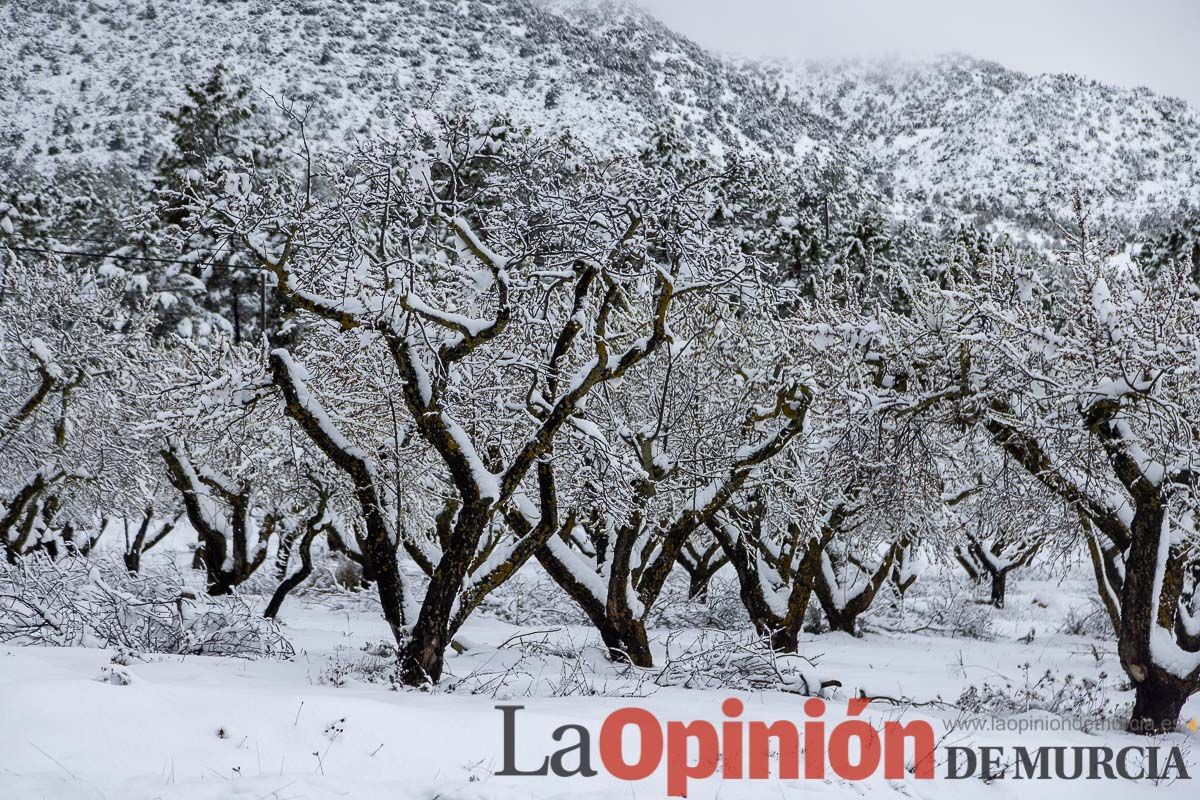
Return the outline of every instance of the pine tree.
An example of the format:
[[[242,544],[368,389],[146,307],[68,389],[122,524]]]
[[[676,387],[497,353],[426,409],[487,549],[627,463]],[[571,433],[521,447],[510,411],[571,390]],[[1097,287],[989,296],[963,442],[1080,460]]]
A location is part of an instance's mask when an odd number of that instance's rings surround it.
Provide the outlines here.
[[[1190,281],[1190,294],[1194,297],[1200,298],[1200,216],[1193,216],[1183,220],[1167,231],[1143,245],[1136,254],[1137,261],[1153,275],[1162,271],[1165,266],[1177,264],[1182,265]]]
[[[206,341],[219,332],[238,342],[256,339],[279,313],[269,299],[270,287],[240,243],[218,234],[214,221],[207,216],[214,200],[238,185],[249,184],[245,176],[283,168],[280,137],[262,125],[263,109],[251,99],[251,87],[218,64],[206,80],[185,89],[186,99],[178,110],[163,115],[172,128],[171,145],[159,160],[153,187],[154,198],[115,261],[127,276],[127,291],[131,300],[152,299],[160,321],[156,333]]]
[[[178,110],[163,115],[173,127],[172,146],[159,161],[160,189],[180,188],[198,180],[193,171],[203,174],[217,158],[235,163],[262,145],[250,135],[248,124],[259,109],[249,100],[250,86],[230,77],[224,65],[218,64],[205,82],[185,88],[187,99]]]

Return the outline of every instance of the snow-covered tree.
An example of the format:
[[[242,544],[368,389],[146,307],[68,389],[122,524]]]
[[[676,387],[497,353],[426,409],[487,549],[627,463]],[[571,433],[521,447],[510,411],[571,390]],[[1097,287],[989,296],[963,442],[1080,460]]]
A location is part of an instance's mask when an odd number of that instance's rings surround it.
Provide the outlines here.
[[[279,326],[277,295],[240,242],[222,237],[218,223],[204,214],[214,199],[234,190],[229,184],[254,173],[261,181],[288,169],[280,135],[269,128],[275,119],[264,99],[254,97],[249,83],[218,64],[204,81],[185,88],[186,100],[178,109],[163,116],[171,131],[171,144],[161,156],[150,194],[137,212],[131,212],[120,246],[106,248],[105,276],[125,290],[131,302],[153,302],[157,318],[156,334],[206,342],[221,334],[237,342],[252,341]]]
[[[55,553],[87,549],[104,526],[96,524],[97,509],[117,499],[129,476],[132,430],[128,427],[126,391],[146,371],[144,327],[120,315],[117,296],[101,287],[90,272],[71,271],[55,258],[14,259],[8,264],[0,304],[0,434],[0,460],[5,478],[0,479],[0,536],[10,560],[37,548]]]
[[[1200,310],[1190,295],[1186,267],[1167,266],[1152,275],[1111,252],[1088,228],[1086,214],[1077,202],[1078,222],[1070,250],[1060,255],[1071,279],[1048,303],[1035,281],[998,260],[976,281],[922,294],[919,311],[906,319],[905,354],[914,376],[914,405],[930,409],[947,403],[960,424],[976,425],[1001,450],[1084,520],[1086,529],[1100,538],[1091,542],[1104,595],[1119,606],[1119,655],[1137,691],[1130,729],[1145,733],[1174,729],[1181,706],[1200,686],[1200,647],[1187,577],[1195,548],[1196,432],[1200,419],[1197,353]]]
[[[569,447],[557,445],[558,458],[546,468],[556,491],[540,494],[537,508],[519,509],[529,520],[565,517],[561,532],[549,539],[536,555],[548,573],[580,607],[599,631],[612,658],[647,667],[653,662],[644,624],[676,562],[733,498],[754,482],[762,467],[780,455],[803,430],[813,391],[802,368],[794,366],[797,325],[778,315],[779,296],[762,285],[751,295],[759,276],[752,268],[739,278],[706,285],[693,275],[686,297],[677,301],[670,322],[671,342],[639,371],[589,403]],[[524,521],[514,513],[514,526]]]
[[[698,535],[692,537],[683,545],[677,557],[677,563],[688,574],[688,598],[703,602],[708,596],[708,588],[712,579],[729,561],[718,542],[712,536],[706,536],[702,530]]]
[[[1003,453],[982,451],[975,453],[976,482],[952,493],[949,512],[961,531],[953,545],[954,558],[972,580],[990,582],[990,605],[1004,608],[1009,575],[1028,566],[1040,555],[1052,558],[1060,556],[1074,544],[1078,544],[1078,518],[1056,495],[1048,493],[1037,481]],[[968,474],[972,471],[969,465],[958,474]]]
[[[190,342],[164,349],[162,369],[166,387],[145,397],[157,404],[146,412],[141,434],[148,448],[144,459],[156,467],[156,477],[169,486],[157,500],[164,507],[179,507],[197,537],[193,566],[203,570],[209,595],[227,595],[268,563],[269,552],[274,546],[276,574],[284,582],[294,548],[302,555],[317,534],[329,532],[339,522],[337,487],[322,471],[309,465],[317,453],[289,435],[266,371],[264,348],[236,344],[220,337],[207,347]]]
[[[756,629],[780,651],[793,652],[814,592],[834,628],[854,633],[856,620],[873,602],[906,542],[907,520],[919,515],[937,463],[909,420],[894,413],[903,388],[884,359],[889,334],[881,325],[877,306],[831,304],[827,299],[801,303],[790,309],[800,327],[801,356],[813,369],[814,405],[809,408],[805,441],[768,469],[757,486],[709,525],[737,572],[741,596]],[[882,548],[878,563],[867,567],[866,552]],[[849,559],[850,549],[864,555]]]
[[[670,341],[675,296],[698,295],[735,274],[742,260],[704,229],[699,186],[679,185],[628,161],[599,164],[534,140],[496,153],[469,127],[453,122],[404,142],[374,142],[321,169],[327,192],[309,195],[298,186],[263,197],[251,189],[232,195],[221,209],[231,235],[250,248],[290,304],[321,330],[298,347],[270,353],[271,377],[293,422],[353,484],[361,521],[361,551],[370,564],[387,618],[404,650],[402,677],[412,684],[440,678],[444,653],[459,625],[488,592],[515,571],[560,525],[544,514],[524,537],[510,535],[503,516],[523,496],[550,493],[549,466],[560,432],[574,424],[592,393],[623,378]],[[414,502],[394,490],[400,468],[391,454],[415,438],[430,466],[433,480]],[[343,384],[328,382],[332,372],[358,365],[375,374],[370,384],[355,388],[370,397],[355,413],[362,425],[348,423]],[[400,546],[429,574],[429,586],[419,607],[394,555]],[[493,163],[484,180],[468,185],[457,179],[464,168],[482,157]],[[421,530],[402,530],[413,519],[426,521]]]
[[[846,492],[832,492],[823,505],[821,496],[809,497],[777,489],[768,499],[761,493],[711,523],[711,530],[729,557],[738,578],[741,599],[757,632],[770,640],[772,649],[792,654],[798,650],[798,640],[822,568],[825,549],[839,533],[844,535],[854,514],[860,485],[853,481]]]

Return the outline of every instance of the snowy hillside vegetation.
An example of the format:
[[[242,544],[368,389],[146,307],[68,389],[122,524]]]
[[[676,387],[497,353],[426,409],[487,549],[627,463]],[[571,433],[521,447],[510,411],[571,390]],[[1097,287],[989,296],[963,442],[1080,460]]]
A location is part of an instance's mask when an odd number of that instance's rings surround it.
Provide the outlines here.
[[[837,128],[848,146],[860,147],[893,183],[899,200],[912,212],[949,206],[980,215],[986,221],[997,218],[1020,225],[1036,224],[1057,197],[1080,189],[1090,192],[1096,205],[1127,224],[1161,224],[1163,215],[1200,201],[1200,114],[1181,100],[1160,96],[1146,89],[1120,89],[1075,75],[1026,75],[994,63],[963,56],[948,56],[924,62],[832,62],[748,64],[748,69],[783,85],[788,99]]]
[[[336,4],[307,0],[195,3],[179,0],[124,2],[6,4],[0,16],[12,36],[0,51],[0,168],[30,160],[41,169],[82,158],[150,166],[163,144],[160,115],[179,106],[184,86],[201,81],[218,62],[279,101],[310,107],[309,128],[316,138],[340,144],[435,110],[471,108],[484,115],[500,113],[547,134],[568,131],[588,145],[607,150],[637,150],[650,127],[680,128],[694,151],[714,159],[749,151],[809,156],[857,176],[868,171],[902,217],[955,211],[1049,233],[1044,217],[1064,195],[1084,188],[1121,225],[1163,227],[1166,215],[1200,202],[1200,116],[1185,103],[1141,89],[1125,91],[1071,75],[1028,76],[985,61],[955,55],[926,62],[803,62],[730,62],[707,52],[632,6],[615,3],[454,0]]]
[[[5,159],[136,158],[162,145],[159,115],[180,105],[183,87],[202,80],[218,62],[276,97],[312,107],[312,132],[339,143],[432,109],[472,108],[483,114],[502,113],[549,134],[568,130],[595,148],[636,149],[646,128],[666,121],[682,126],[702,154],[752,146],[799,153],[832,146],[829,125],[774,97],[767,87],[631,7],[551,7],[529,0],[392,0],[346,4],[299,0],[238,0],[216,3],[164,0],[143,3],[102,2],[7,4],[0,12],[5,28],[15,33],[0,56]]]

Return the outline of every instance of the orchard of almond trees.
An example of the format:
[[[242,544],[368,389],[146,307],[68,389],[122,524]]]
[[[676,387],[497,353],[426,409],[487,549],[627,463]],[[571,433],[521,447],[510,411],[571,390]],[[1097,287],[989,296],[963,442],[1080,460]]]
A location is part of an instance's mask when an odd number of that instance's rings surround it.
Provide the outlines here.
[[[551,694],[638,696],[649,685],[917,702],[865,684],[845,662],[931,635],[960,649],[1069,584],[1082,600],[1071,633],[1085,639],[1121,701],[1103,707],[1132,733],[1162,737],[1189,720],[1183,708],[1200,689],[1200,279],[1188,253],[1149,254],[1094,217],[1083,192],[1059,197],[1060,236],[1044,249],[965,225],[937,229],[897,225],[790,161],[761,155],[702,159],[661,131],[638,153],[602,156],[569,136],[543,137],[502,117],[430,112],[341,148],[309,141],[303,108],[275,101],[271,129],[220,69],[170,121],[176,141],[144,186],[97,172],[13,185],[0,207],[0,643],[112,651],[114,684],[156,656],[307,660],[304,622],[316,607],[375,628],[368,659],[321,673],[320,683],[385,682],[397,690],[513,697],[516,675],[533,697],[547,659],[566,665]],[[1079,697],[1059,692],[1043,706],[1040,681],[1013,705],[1065,713]],[[455,664],[519,652],[498,671]],[[1024,645],[1053,632],[1035,611]]]

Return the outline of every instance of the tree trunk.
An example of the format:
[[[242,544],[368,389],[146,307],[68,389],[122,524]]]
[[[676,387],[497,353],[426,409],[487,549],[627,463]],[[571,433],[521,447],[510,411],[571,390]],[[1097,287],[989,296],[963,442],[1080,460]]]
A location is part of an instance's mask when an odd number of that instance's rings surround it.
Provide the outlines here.
[[[777,629],[770,634],[771,647],[775,652],[785,654],[794,654],[798,652],[798,639],[801,626],[789,625]],[[798,619],[803,620],[804,615],[800,614]]]
[[[601,635],[602,640],[608,649],[609,659],[616,663],[627,663],[634,666],[648,668],[653,666],[653,658],[645,628],[641,620],[631,617],[626,620],[609,618],[593,620]]]
[[[676,558],[677,562],[689,576],[689,600],[706,603],[708,596],[708,587],[712,577],[729,561],[723,553],[720,544],[714,543],[703,552],[700,552],[688,541],[681,548]]]
[[[225,558],[225,549],[223,539],[220,543],[210,538],[194,552],[193,566],[197,566],[205,572],[207,592],[210,596],[220,596],[229,594],[234,586],[233,573],[227,572],[221,568]]]
[[[896,556],[902,546],[897,542],[892,545],[876,570],[869,575],[866,585],[856,594],[846,599],[842,606],[835,602],[835,593],[837,587],[831,586],[826,578],[826,569],[816,571],[814,588],[831,629],[857,636],[857,618],[869,609],[895,563]],[[829,558],[823,554],[821,558]]]
[[[1175,676],[1155,660],[1151,643],[1155,626],[1171,629],[1179,593],[1173,587],[1170,560],[1161,566],[1164,573],[1160,596],[1155,596],[1156,574],[1159,568],[1161,537],[1169,534],[1164,523],[1168,508],[1160,498],[1142,499],[1134,515],[1131,542],[1126,561],[1126,570],[1121,600],[1121,634],[1117,646],[1122,665],[1135,685],[1135,703],[1128,728],[1133,733],[1152,735],[1176,730],[1182,705],[1198,687],[1195,676],[1190,680]],[[1158,608],[1158,616],[1150,614],[1153,608]]]
[[[311,561],[295,573],[282,581],[273,594],[263,614],[264,618],[275,619],[287,595],[311,575],[312,570]]]
[[[735,571],[738,581],[740,597],[758,634],[769,638],[775,652],[794,653],[798,652],[798,639],[814,589],[817,573],[820,569],[821,557],[830,535],[809,540],[804,546],[804,554],[793,573],[784,572],[783,579],[790,583],[786,613],[781,617],[777,615],[764,594],[758,559],[751,550],[744,534],[735,539],[730,531],[717,524],[710,524],[710,528]],[[785,569],[784,564],[776,564],[776,570]]]
[[[1093,532],[1089,521],[1081,514],[1089,556],[1093,567],[1093,572],[1099,596],[1115,635],[1119,638],[1122,626],[1120,603],[1123,581],[1121,573],[1117,567],[1116,556],[1111,549],[1105,549]]]
[[[321,514],[309,521],[309,525],[299,544],[301,567],[293,575],[285,577],[277,588],[264,612],[264,618],[275,619],[287,595],[307,579],[313,571],[311,548],[312,541],[317,532],[314,526],[315,521],[319,521],[324,512],[323,506]],[[281,542],[281,546],[285,546],[287,542]]]
[[[856,625],[858,616],[857,612],[847,609],[837,609],[827,606],[824,609],[829,626],[831,631],[839,631],[853,636],[857,636],[857,630]]]
[[[393,633],[394,639],[399,643],[403,640],[404,634],[404,589],[395,552],[390,550],[388,555],[373,553],[363,566],[362,578],[365,589],[371,581],[375,582],[384,617]],[[368,547],[368,551],[374,549],[389,550],[385,545],[374,548]]]
[[[206,572],[207,592],[209,596],[223,596],[231,593],[234,585],[232,573],[219,569],[220,561],[217,562],[217,569],[206,561],[204,567]]]
[[[1190,687],[1183,681],[1173,677],[1159,667],[1152,667],[1145,679],[1136,684],[1134,706],[1127,729],[1131,734],[1154,735],[1177,731],[1182,708],[1191,693]]]
[[[990,601],[991,605],[998,609],[1003,609],[1005,605],[1007,570],[998,570],[991,573],[991,592]]]
[[[232,306],[234,329],[234,344],[240,344],[242,340],[242,333],[240,301],[240,295],[238,282],[235,278],[231,285]]]
[[[449,594],[450,601],[446,603],[445,580],[441,591],[436,591],[432,582],[424,601],[410,640],[404,647],[400,674],[402,682],[409,686],[421,686],[427,684],[436,684],[440,679],[444,664],[445,650],[449,643],[448,628],[454,593]],[[383,583],[379,582],[380,591],[383,592]]]
[[[582,582],[554,553],[550,545],[543,545],[537,550],[536,557],[551,578],[577,603],[600,634],[612,661],[642,667],[653,667],[653,661],[644,624],[628,607],[620,607],[620,593],[610,592],[608,603],[596,597],[586,583]]]
[[[955,558],[962,567],[972,581],[978,582],[982,577],[978,568],[971,560],[966,553],[956,547],[955,550]]]
[[[401,667],[401,680],[410,687],[439,682],[443,670],[445,653],[454,632],[451,628],[451,615],[483,532],[489,521],[488,501],[480,501],[473,505],[464,505],[460,510],[452,535],[452,547],[446,548],[434,570],[416,622],[412,630],[412,637],[404,648]],[[397,559],[393,556],[376,576],[382,600],[386,570],[398,574]]]

